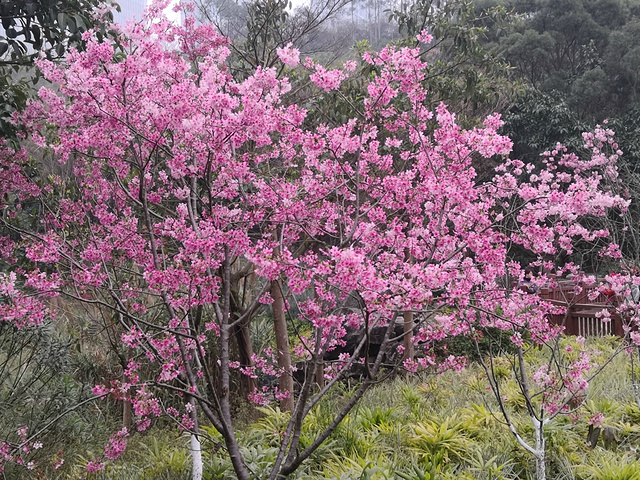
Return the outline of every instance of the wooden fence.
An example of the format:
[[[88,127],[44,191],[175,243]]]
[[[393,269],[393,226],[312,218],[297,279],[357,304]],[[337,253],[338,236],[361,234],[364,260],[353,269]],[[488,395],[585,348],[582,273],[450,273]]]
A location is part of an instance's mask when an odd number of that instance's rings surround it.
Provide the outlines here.
[[[624,336],[623,322],[615,307],[619,305],[620,299],[607,296],[601,293],[593,300],[589,299],[591,292],[597,288],[597,284],[589,285],[579,284],[581,291],[572,283],[561,283],[555,288],[545,288],[540,291],[540,297],[557,305],[567,309],[566,314],[551,315],[550,320],[553,324],[565,326],[564,334],[584,336],[600,336],[611,335]],[[608,309],[609,317],[599,318],[603,309]]]

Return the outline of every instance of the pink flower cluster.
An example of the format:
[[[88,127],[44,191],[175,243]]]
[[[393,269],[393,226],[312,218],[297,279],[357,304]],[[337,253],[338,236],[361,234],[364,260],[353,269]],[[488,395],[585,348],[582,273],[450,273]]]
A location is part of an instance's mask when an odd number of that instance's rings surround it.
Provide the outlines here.
[[[297,65],[300,61],[299,56],[300,52],[297,48],[292,48],[292,44],[288,43],[284,48],[277,48],[276,52],[281,61],[288,66],[293,67]]]
[[[107,459],[114,460],[118,458],[122,454],[126,448],[126,438],[130,435],[125,427],[122,430],[116,433],[111,436],[108,443],[105,447],[105,456]]]

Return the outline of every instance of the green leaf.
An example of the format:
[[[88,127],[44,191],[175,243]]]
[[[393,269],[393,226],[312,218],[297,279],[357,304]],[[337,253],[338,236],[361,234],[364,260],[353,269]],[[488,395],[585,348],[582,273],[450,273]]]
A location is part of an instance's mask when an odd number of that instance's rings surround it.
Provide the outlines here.
[[[83,31],[87,29],[88,21],[85,16],[75,13],[77,14],[73,14],[73,18],[78,29],[83,30]]]
[[[73,17],[67,17],[68,19],[67,28],[70,33],[73,34],[77,33],[78,29],[75,21]]]
[[[41,35],[41,31],[40,26],[36,24],[32,24],[31,29],[32,35],[33,33],[34,41],[33,47],[35,50],[39,50],[42,46]]]
[[[68,17],[65,13],[60,12],[57,16],[57,22],[60,28],[60,29],[64,31],[67,27]]]

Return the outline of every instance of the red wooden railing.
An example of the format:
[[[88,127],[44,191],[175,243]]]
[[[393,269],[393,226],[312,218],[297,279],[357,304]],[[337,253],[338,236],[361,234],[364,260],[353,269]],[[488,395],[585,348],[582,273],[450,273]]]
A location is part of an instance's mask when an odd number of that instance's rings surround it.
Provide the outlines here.
[[[600,336],[611,335],[624,336],[623,322],[615,307],[620,304],[620,299],[609,297],[601,293],[593,300],[589,299],[590,293],[597,288],[598,284],[578,284],[582,291],[576,288],[576,284],[567,282],[560,282],[556,288],[543,288],[540,292],[540,297],[553,303],[566,308],[566,314],[550,315],[551,323],[565,326],[564,333],[568,335],[585,336]],[[610,315],[610,320],[606,318],[599,318],[598,313],[607,308]]]

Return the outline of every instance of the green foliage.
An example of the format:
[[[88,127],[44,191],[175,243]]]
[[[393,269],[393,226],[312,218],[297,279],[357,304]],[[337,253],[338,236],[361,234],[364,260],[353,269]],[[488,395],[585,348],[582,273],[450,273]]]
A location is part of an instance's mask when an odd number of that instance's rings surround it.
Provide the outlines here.
[[[624,114],[611,119],[610,126],[616,133],[616,137],[624,153],[623,158],[624,164],[633,172],[637,172],[640,167],[640,107],[635,107],[627,110]]]
[[[258,354],[262,353],[267,348],[275,345],[275,335],[273,329],[273,322],[271,318],[265,317],[259,317],[254,319],[249,326],[251,342],[254,351]]]
[[[72,378],[74,360],[69,351],[69,341],[57,333],[51,324],[47,324],[18,330],[8,323],[0,322],[0,441],[17,441],[16,430],[25,425],[29,427],[29,434],[33,434],[82,400],[88,392]],[[63,437],[81,438],[87,434],[88,426],[77,411],[75,415],[68,415],[63,421],[52,424],[43,439],[43,443],[60,441]],[[36,458],[46,456],[51,450],[44,449],[35,453]]]
[[[580,463],[586,447],[585,439],[586,437],[586,429],[584,423],[577,426],[572,424],[570,420],[563,418],[548,425],[545,431],[547,440],[548,458],[554,468],[560,460],[565,459],[569,461],[573,464]]]
[[[467,419],[467,425],[470,430],[474,432],[477,437],[482,437],[487,440],[491,438],[495,438],[496,430],[500,430],[500,426],[495,413],[490,410],[486,405],[472,403],[470,407],[465,408],[461,410],[461,414]]]
[[[233,470],[230,461],[213,456],[205,459],[203,467],[203,480],[217,480],[231,477]]]
[[[401,30],[411,39],[425,28],[434,38],[433,42],[426,47],[425,57],[430,60],[428,69],[427,82],[434,106],[442,101],[449,105],[456,105],[456,111],[472,123],[510,100],[519,89],[518,83],[512,81],[508,65],[493,51],[485,47],[488,33],[501,34],[509,29],[512,19],[506,8],[498,5],[480,9],[472,0],[455,0],[451,1],[431,0],[419,0],[402,4],[401,10],[393,10],[389,17],[397,21]]]
[[[259,443],[264,445],[275,446],[279,444],[279,436],[283,434],[290,417],[289,412],[283,412],[277,407],[273,408],[268,406],[266,407],[258,407],[257,409],[263,416],[256,422],[251,424],[251,428],[246,431],[245,442],[250,444]]]
[[[558,142],[574,150],[582,148],[583,143],[581,133],[587,130],[587,125],[581,121],[577,113],[569,107],[558,94],[544,92],[531,88],[523,94],[505,114],[503,118],[505,123],[502,129],[503,134],[508,135],[514,142],[514,157],[527,162],[533,162],[538,161],[540,152],[553,149]]]
[[[395,474],[391,464],[386,461],[384,457],[379,457],[372,460],[358,456],[354,458],[346,457],[340,458],[334,455],[333,458],[328,460],[323,470],[324,478],[329,478],[339,480],[390,480],[394,478]]]
[[[263,478],[275,461],[277,453],[277,449],[274,447],[267,447],[259,444],[241,447],[241,451],[244,459],[249,470],[253,473],[256,478]]]
[[[81,34],[89,28],[93,22],[88,15],[97,4],[98,0],[71,0],[59,1],[37,0],[1,0],[0,5],[3,33],[0,37],[0,55],[2,64],[18,65],[37,57],[38,52],[43,52],[50,58],[58,58],[63,56],[67,46],[79,43],[81,39]]]
[[[247,34],[242,47],[242,57],[251,67],[262,66],[272,67],[277,60],[276,47],[282,45],[282,33],[287,23],[289,0],[255,0],[248,4]]]
[[[489,456],[486,452],[477,451],[475,454],[470,456],[469,459],[471,465],[470,470],[480,477],[481,476],[489,480],[504,480],[508,478],[512,478],[515,463],[511,460],[498,455]]]
[[[424,461],[424,468],[413,463],[410,468],[405,472],[398,472],[397,476],[404,480],[439,480],[445,478],[441,471],[443,467],[443,460],[442,455],[436,455],[429,459]]]
[[[419,418],[420,414],[427,408],[427,402],[424,395],[422,393],[412,386],[402,386],[401,389],[402,400],[404,405],[408,406],[411,412],[412,417]]]
[[[426,420],[417,424],[413,428],[414,435],[410,437],[409,441],[413,448],[425,459],[441,457],[444,462],[459,461],[464,458],[471,444],[471,440],[469,436],[469,432],[466,425],[454,415],[441,421],[435,420]]]
[[[384,409],[380,407],[370,408],[365,407],[358,410],[357,414],[361,427],[365,430],[387,431],[393,426],[394,408]]]
[[[176,476],[188,471],[190,464],[190,459],[185,448],[176,449],[175,447],[156,437],[150,437],[148,442],[142,443],[142,453],[141,458],[145,462],[143,469],[145,477],[151,479],[159,477],[161,475]]]
[[[633,457],[624,455],[620,456],[604,452],[599,452],[589,465],[579,465],[575,468],[576,478],[580,480],[640,480],[640,464]]]
[[[0,15],[2,26],[0,36],[0,135],[16,143],[16,128],[11,122],[11,116],[14,111],[24,108],[27,98],[34,92],[31,83],[36,84],[39,79],[39,72],[34,66],[34,60],[42,54],[51,59],[62,59],[69,47],[77,47],[82,43],[81,34],[96,25],[96,21],[88,15],[99,2],[98,0],[67,0],[63,1],[39,0],[0,0]]]
[[[635,95],[632,91],[637,85],[629,88],[629,79],[634,66],[634,50],[639,44],[635,34],[634,24],[636,19],[628,9],[629,2],[618,0],[560,0],[552,2],[541,0],[528,1],[516,0],[502,0],[484,3],[504,5],[521,15],[521,19],[512,32],[492,44],[530,85],[547,93],[557,91],[564,95],[573,110],[586,117],[600,120],[606,116],[623,112],[626,107],[634,101]]]
[[[466,335],[462,335],[448,339],[434,345],[434,349],[436,353],[444,357],[450,355],[463,356],[474,360],[478,360],[480,356],[485,356],[491,354],[497,356],[515,353],[515,347],[513,343],[510,339],[513,333],[493,327],[488,327],[477,330],[475,339]],[[522,332],[524,340],[529,338],[527,332]]]
[[[0,104],[0,131],[8,141],[10,146],[16,148],[18,144],[16,136],[17,130],[15,124],[11,121],[11,117],[15,110],[20,110],[24,108],[29,97],[28,93],[30,89],[29,82],[25,79],[14,79],[10,74],[2,73],[2,69],[0,66],[0,95],[2,95],[2,101]]]
[[[423,470],[422,468],[417,465],[412,465],[411,469],[406,472],[397,472],[397,477],[404,480],[435,480],[437,477],[437,473]]]

